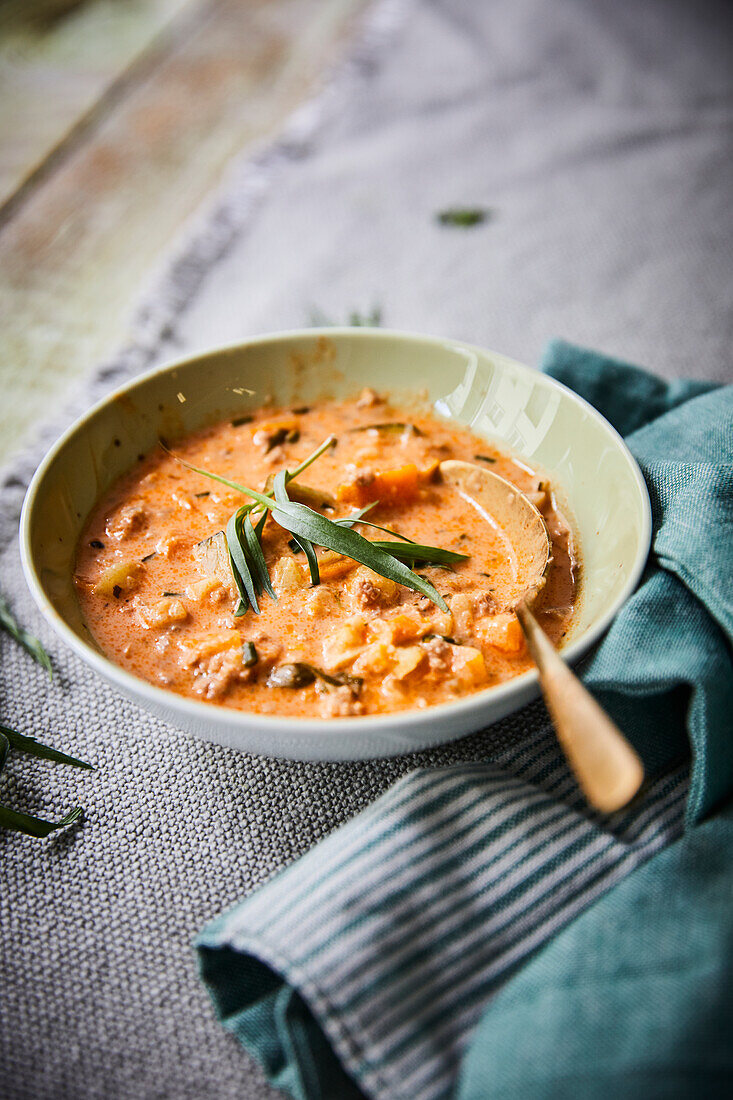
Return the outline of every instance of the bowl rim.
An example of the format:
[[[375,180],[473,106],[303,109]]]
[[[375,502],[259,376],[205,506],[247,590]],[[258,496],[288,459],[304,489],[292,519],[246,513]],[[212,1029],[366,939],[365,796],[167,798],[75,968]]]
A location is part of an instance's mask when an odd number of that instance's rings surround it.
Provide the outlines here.
[[[396,339],[488,356],[529,377],[543,376],[550,385],[559,388],[579,409],[599,423],[616,442],[639,489],[641,529],[639,547],[623,588],[604,614],[579,637],[562,648],[563,659],[574,665],[599,640],[635,589],[645,567],[651,545],[652,519],[650,499],[642,471],[621,435],[599,411],[569,387],[536,369],[491,349],[452,338],[385,328],[335,326],[294,329],[260,334],[167,361],[136,375],[105,395],[72,422],[49,449],[33,475],[24,499],[19,526],[19,549],[25,580],[40,611],[58,636],[80,658],[129,697],[143,700],[153,711],[181,712],[189,717],[189,727],[196,721],[244,733],[256,726],[261,733],[313,735],[330,742],[350,733],[363,735],[397,732],[404,734],[456,718],[459,729],[482,729],[482,723],[492,723],[491,709],[510,714],[515,708],[506,705],[516,694],[517,708],[538,694],[539,683],[536,669],[531,669],[507,681],[460,698],[424,708],[340,718],[306,718],[250,712],[199,701],[155,685],[123,669],[71,630],[45,593],[31,551],[31,518],[40,489],[59,452],[105,407],[154,377],[215,356],[235,353],[257,345],[342,336],[367,340]],[[465,722],[474,713],[475,725]]]

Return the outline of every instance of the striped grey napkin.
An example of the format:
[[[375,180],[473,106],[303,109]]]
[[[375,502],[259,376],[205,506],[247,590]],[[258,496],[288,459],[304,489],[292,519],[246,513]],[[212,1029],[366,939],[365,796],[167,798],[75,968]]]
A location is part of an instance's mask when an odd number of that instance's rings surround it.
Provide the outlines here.
[[[352,1095],[350,1082],[333,1085],[334,1066],[313,1057],[315,1028],[320,1026],[345,1069],[367,1095],[394,1100],[441,1100],[451,1094],[463,1049],[489,998],[517,966],[604,891],[682,832],[688,774],[679,770],[655,782],[633,809],[602,822],[589,812],[560,755],[548,725],[529,738],[525,714],[518,741],[493,754],[491,763],[463,763],[437,770],[420,768],[403,777],[379,800],[248,899],[209,925],[198,939],[202,968],[226,1026],[263,1062],[273,1081],[304,1100]],[[295,1049],[297,1032],[279,1015],[278,994],[297,990],[308,1036]]]

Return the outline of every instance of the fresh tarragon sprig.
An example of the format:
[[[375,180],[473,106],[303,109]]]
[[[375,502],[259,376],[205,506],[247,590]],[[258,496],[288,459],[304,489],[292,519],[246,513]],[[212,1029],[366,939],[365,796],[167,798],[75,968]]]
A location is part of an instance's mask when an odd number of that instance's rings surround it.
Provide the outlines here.
[[[52,665],[48,654],[40,641],[19,624],[12,613],[8,604],[4,597],[0,594],[0,627],[4,630],[29,653],[32,658],[46,670],[51,678],[53,677]]]
[[[35,757],[87,769],[92,769],[92,765],[50,747],[43,745],[33,738],[19,733],[0,723],[0,772],[11,748]],[[76,807],[57,822],[52,822],[0,805],[0,826],[38,838],[45,838],[52,832],[73,823],[82,815],[82,807]]]
[[[11,748],[32,756],[91,770],[91,765],[40,743],[34,738],[22,734],[0,723],[0,773],[3,768]],[[78,806],[57,822],[51,822],[0,804],[0,826],[38,838],[46,837],[52,832],[73,823],[82,815],[82,809]],[[17,622],[4,598],[0,594],[0,626],[40,664],[52,678],[52,666],[49,656],[39,640]]]
[[[268,513],[282,527],[290,533],[298,546],[306,555],[313,585],[321,583],[315,547],[323,547],[359,562],[380,575],[424,595],[442,610],[448,610],[444,599],[427,579],[415,573],[410,566],[419,563],[448,565],[466,559],[466,555],[415,543],[403,536],[397,536],[401,541],[369,541],[351,528],[358,522],[378,526],[363,518],[376,502],[342,519],[331,520],[307,506],[290,500],[286,486],[334,444],[333,436],[328,438],[293,471],[282,470],[275,476],[272,489],[262,493],[178,458],[186,468],[250,497],[252,503],[243,506],[234,513],[226,526],[226,538],[232,572],[241,599],[235,614],[244,614],[249,607],[259,614],[259,599],[264,591],[275,599],[260,541]],[[254,515],[262,509],[258,522],[253,523]]]

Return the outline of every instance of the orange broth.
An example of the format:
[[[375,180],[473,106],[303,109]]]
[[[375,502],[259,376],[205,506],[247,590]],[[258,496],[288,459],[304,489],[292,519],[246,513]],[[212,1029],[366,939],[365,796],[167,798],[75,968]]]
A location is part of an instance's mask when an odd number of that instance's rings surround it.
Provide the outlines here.
[[[368,389],[356,400],[317,403],[309,408],[267,409],[199,431],[175,445],[175,456],[261,491],[269,476],[284,468],[292,470],[330,434],[338,441],[288,488],[295,501],[300,483],[318,491],[303,501],[335,520],[376,499],[368,518],[417,542],[469,555],[451,568],[415,565],[416,572],[429,579],[449,605],[447,614],[421,594],[380,576],[350,559],[320,549],[321,584],[312,587],[305,555],[290,547],[291,534],[268,517],[261,544],[278,601],[262,594],[259,613],[234,614],[239,599],[228,566],[215,568],[202,549],[248,498],[189,469],[160,447],[144,458],[99,501],[87,521],[77,551],[75,582],[85,621],[103,652],[133,674],[182,695],[250,712],[309,717],[375,714],[425,707],[473,693],[516,676],[532,666],[514,612],[497,607],[492,597],[492,574],[507,566],[507,553],[486,521],[451,487],[441,482],[437,463],[450,458],[487,466],[528,494],[544,514],[553,553],[534,613],[553,642],[559,645],[570,627],[577,596],[578,568],[571,532],[546,481],[503,450],[420,407],[395,407]],[[371,540],[390,540],[390,535],[359,524],[353,529]]]

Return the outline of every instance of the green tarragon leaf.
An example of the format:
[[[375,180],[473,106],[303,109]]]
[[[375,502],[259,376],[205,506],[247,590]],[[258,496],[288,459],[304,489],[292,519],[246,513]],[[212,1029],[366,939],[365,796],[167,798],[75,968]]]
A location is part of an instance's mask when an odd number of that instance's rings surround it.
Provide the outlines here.
[[[312,585],[317,586],[320,582],[320,574],[318,561],[313,544],[308,540],[293,533],[293,540],[306,556],[310,572]],[[273,487],[276,501],[280,503],[290,503],[286,487],[287,471],[280,471],[275,477]]]
[[[274,520],[294,535],[348,557],[370,568],[377,573],[424,595],[443,610],[448,610],[444,600],[430,582],[420,577],[395,557],[349,528],[336,524],[303,505],[293,502],[283,503],[273,506],[272,513]]]
[[[464,228],[471,228],[483,223],[491,217],[491,211],[485,208],[475,207],[458,207],[445,209],[437,213],[435,217],[438,223],[445,226]]]
[[[285,487],[333,443],[330,437],[293,472],[281,471],[275,477],[272,490],[263,493],[207,470],[178,459],[186,467],[249,497],[253,503],[240,508],[229,521],[226,532],[232,570],[240,595],[240,604],[235,614],[242,615],[249,606],[259,612],[258,596],[265,584],[260,572],[264,565],[264,556],[260,562],[248,531],[241,524],[249,522],[249,513],[260,508],[268,511],[276,523],[289,532],[308,558],[313,584],[319,583],[318,563],[313,547],[322,547],[351,558],[377,573],[425,596],[444,611],[448,610],[444,599],[427,579],[415,573],[401,558],[411,561],[420,560],[415,545],[401,535],[408,548],[395,552],[394,547],[401,544],[371,542],[350,528],[355,522],[371,522],[362,520],[369,508],[363,509],[340,522],[331,520],[306,505],[290,500]],[[445,563],[464,559],[466,555],[456,555],[438,548],[421,547],[422,551],[430,553],[421,560]],[[261,534],[264,515],[254,533]]]
[[[81,807],[76,807],[60,820],[56,822],[52,822],[18,811],[13,810],[5,805],[0,805],[0,826],[37,838],[45,838],[52,832],[70,825],[79,819],[83,812]]]
[[[0,772],[5,763],[10,747],[36,757],[83,768],[92,769],[91,765],[52,748],[43,745],[34,739],[0,724]],[[0,826],[37,838],[47,837],[50,833],[71,824],[80,818],[83,810],[79,807],[75,808],[58,822],[51,822],[23,812],[14,810],[4,805],[0,805]]]
[[[463,554],[413,542],[374,541],[370,544],[379,548],[402,560],[423,564],[448,565],[467,560],[468,556]]]
[[[0,626],[8,633],[28,652],[30,656],[48,672],[50,678],[54,677],[50,658],[40,641],[19,624],[12,613],[6,599],[0,595]]]
[[[0,723],[0,733],[13,749],[35,757],[86,769],[93,770],[93,765],[68,755],[58,750],[42,744],[32,737],[20,733]]]

